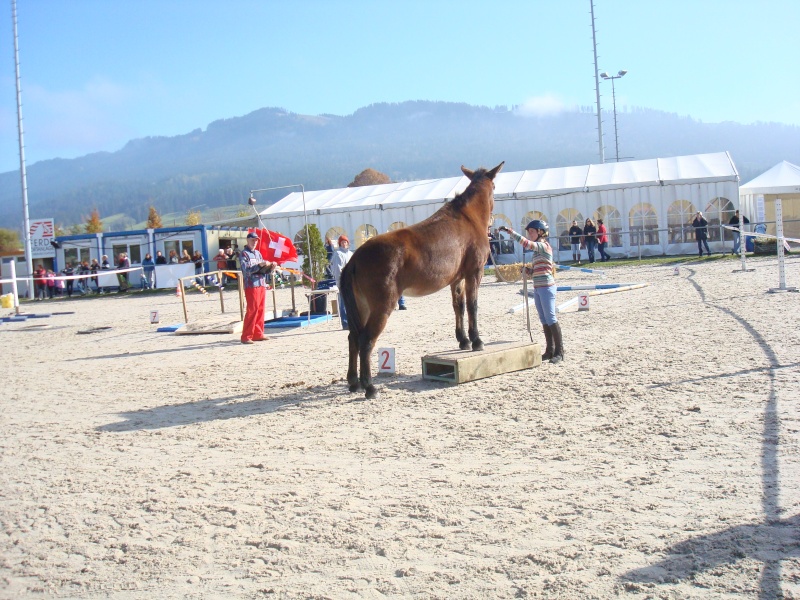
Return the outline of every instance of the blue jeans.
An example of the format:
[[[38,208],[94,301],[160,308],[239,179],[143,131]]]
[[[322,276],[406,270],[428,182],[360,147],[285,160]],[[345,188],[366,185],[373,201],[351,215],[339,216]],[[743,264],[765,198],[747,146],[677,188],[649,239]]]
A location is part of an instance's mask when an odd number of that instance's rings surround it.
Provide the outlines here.
[[[349,328],[347,318],[345,306],[342,295],[338,293],[338,307],[340,319],[342,324],[342,328],[346,330]]]
[[[543,325],[554,325],[557,321],[555,306],[556,290],[557,286],[553,285],[548,287],[534,288],[534,297],[535,305],[540,321]]]
[[[595,262],[595,249],[596,239],[589,237],[587,237],[585,244],[587,249],[588,257],[590,262]]]
[[[737,231],[733,231],[733,249],[731,253],[736,254],[740,253],[741,243],[741,234]]]

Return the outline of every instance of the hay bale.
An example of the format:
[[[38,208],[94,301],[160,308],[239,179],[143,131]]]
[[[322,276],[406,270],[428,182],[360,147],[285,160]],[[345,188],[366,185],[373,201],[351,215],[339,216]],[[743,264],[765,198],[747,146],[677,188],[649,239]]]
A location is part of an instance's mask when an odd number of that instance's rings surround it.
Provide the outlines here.
[[[496,265],[495,270],[496,276],[498,281],[509,282],[515,282],[521,280],[521,275],[522,263],[516,263],[512,264]]]

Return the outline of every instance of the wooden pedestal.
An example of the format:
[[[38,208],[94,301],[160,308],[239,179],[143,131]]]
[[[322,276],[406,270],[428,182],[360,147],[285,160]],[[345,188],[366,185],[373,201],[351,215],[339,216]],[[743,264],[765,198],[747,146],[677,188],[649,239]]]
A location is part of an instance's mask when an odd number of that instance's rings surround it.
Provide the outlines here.
[[[457,384],[514,371],[530,368],[541,365],[541,348],[539,344],[527,343],[494,342],[485,345],[484,350],[479,352],[456,350],[422,357],[422,375],[425,380],[443,381]]]

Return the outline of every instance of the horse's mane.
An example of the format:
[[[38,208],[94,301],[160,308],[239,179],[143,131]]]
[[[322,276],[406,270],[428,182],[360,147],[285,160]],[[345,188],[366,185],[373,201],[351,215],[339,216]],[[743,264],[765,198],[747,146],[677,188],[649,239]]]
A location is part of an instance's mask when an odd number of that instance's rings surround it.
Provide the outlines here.
[[[452,200],[448,203],[454,208],[461,208],[469,201],[474,193],[474,191],[468,186],[463,192],[456,194]],[[485,176],[488,171],[484,168],[479,168],[474,173],[473,181]],[[467,191],[470,194],[466,195]]]

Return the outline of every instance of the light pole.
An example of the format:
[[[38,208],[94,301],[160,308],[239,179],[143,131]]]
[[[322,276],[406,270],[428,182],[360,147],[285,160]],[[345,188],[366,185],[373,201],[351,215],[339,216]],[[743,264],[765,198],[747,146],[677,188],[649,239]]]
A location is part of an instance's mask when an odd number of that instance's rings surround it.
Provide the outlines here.
[[[290,184],[292,185],[278,186],[269,188],[255,189],[250,191],[250,195],[248,199],[248,203],[253,209],[262,228],[267,229],[262,220],[258,211],[254,206],[257,202],[254,193],[283,189],[295,188],[300,187],[302,198],[307,247],[309,261],[310,275],[313,278],[314,268],[311,250],[311,245],[305,200],[304,188],[304,184]]]
[[[619,162],[618,132],[617,127],[617,118],[615,98],[615,87],[614,80],[622,77],[629,71],[625,70],[620,70],[617,75],[612,76],[605,72],[599,74],[605,80],[611,80],[612,84],[612,96],[614,120],[615,138],[616,162]]]

